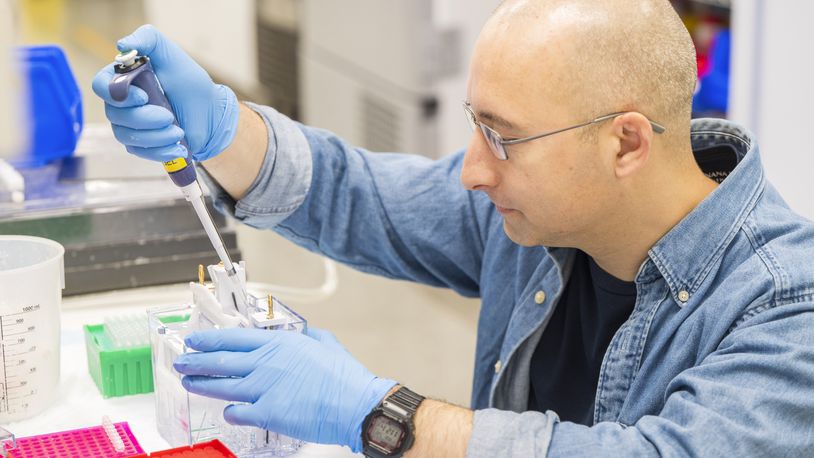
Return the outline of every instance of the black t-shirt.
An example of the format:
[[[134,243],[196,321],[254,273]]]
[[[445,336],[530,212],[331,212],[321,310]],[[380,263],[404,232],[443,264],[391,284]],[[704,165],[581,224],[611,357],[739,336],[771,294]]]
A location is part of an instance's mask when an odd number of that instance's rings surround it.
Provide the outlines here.
[[[605,352],[614,334],[630,315],[635,304],[636,296],[635,283],[624,281],[614,277],[601,269],[589,255],[578,250],[570,278],[563,293],[532,357],[530,370],[531,384],[528,409],[544,412],[550,410],[556,412],[561,420],[574,422],[589,426],[593,424],[594,401],[600,369]]]

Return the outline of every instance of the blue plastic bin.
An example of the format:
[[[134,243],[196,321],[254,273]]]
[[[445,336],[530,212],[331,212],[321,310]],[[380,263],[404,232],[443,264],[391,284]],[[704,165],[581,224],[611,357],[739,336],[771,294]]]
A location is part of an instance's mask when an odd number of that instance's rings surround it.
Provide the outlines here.
[[[28,151],[18,157],[13,163],[17,167],[37,167],[73,154],[83,126],[82,103],[79,88],[62,49],[57,46],[47,46],[18,47],[18,58],[27,81],[28,94],[27,105],[30,140]]]
[[[729,29],[724,29],[715,37],[710,54],[710,70],[700,81],[700,88],[693,98],[693,113],[700,117],[723,114],[727,113],[728,105],[730,70],[730,55],[731,37]]]

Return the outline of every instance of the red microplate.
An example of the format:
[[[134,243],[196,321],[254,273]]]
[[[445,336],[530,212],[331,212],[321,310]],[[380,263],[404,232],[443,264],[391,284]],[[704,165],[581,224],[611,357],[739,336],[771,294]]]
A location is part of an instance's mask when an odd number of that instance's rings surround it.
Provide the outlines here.
[[[143,453],[129,458],[154,458],[158,457],[169,458],[237,458],[226,446],[216,439],[206,442],[199,443],[191,446],[187,446],[146,454]]]
[[[124,444],[124,450],[120,452],[116,451],[102,426],[93,427],[19,438],[16,439],[16,448],[7,450],[10,458],[76,457],[119,458],[129,457],[144,452],[133,435],[126,421],[113,424]]]

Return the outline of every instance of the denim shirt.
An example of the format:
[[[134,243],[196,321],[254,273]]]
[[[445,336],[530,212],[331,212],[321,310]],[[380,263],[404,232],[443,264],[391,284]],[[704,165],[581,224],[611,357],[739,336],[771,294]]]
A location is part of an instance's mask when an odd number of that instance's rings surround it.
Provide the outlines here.
[[[253,106],[269,127],[269,147],[261,172],[245,197],[236,203],[210,180],[217,206],[249,226],[272,229],[301,246],[366,272],[452,289],[465,296],[481,298],[471,407],[476,410],[467,455],[474,457],[517,456],[814,456],[814,224],[792,212],[765,177],[755,140],[745,129],[724,120],[695,120],[692,127],[693,150],[729,145],[738,164],[715,190],[650,249],[636,276],[637,298],[633,312],[612,339],[601,365],[592,427],[560,421],[555,412],[527,412],[530,358],[568,278],[574,250],[517,246],[504,234],[501,217],[484,193],[465,191],[459,182],[463,152],[435,161],[413,155],[371,153],[351,146],[329,132],[293,122],[268,107]]]

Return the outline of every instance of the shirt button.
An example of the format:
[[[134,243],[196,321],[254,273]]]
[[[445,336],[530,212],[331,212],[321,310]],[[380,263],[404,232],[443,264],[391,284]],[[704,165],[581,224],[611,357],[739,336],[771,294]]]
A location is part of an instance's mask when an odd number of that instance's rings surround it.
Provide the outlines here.
[[[686,290],[682,290],[678,292],[678,300],[683,303],[688,301],[690,297],[689,293]]]
[[[499,360],[495,363],[494,367],[495,373],[499,373],[501,369],[502,365],[501,361]]]
[[[544,291],[541,290],[535,293],[534,299],[537,304],[541,304],[545,301],[546,295]]]

